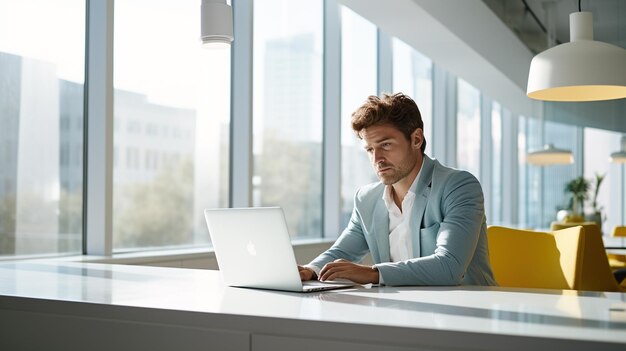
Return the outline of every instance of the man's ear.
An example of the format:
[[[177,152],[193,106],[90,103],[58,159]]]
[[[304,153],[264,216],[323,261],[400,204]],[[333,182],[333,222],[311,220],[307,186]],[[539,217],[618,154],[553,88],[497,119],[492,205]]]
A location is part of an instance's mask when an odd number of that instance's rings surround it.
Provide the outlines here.
[[[421,149],[421,147],[423,143],[424,138],[423,136],[423,132],[422,128],[417,128],[412,134],[412,147],[416,149]]]

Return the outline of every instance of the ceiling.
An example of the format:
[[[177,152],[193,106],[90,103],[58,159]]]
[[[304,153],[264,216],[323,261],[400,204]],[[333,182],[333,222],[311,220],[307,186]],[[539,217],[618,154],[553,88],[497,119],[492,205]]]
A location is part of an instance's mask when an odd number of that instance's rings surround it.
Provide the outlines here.
[[[482,0],[527,46],[535,54],[545,50],[555,44],[569,42],[569,14],[578,11],[578,0]],[[594,30],[594,39],[616,45],[626,49],[626,0],[587,0],[581,2],[581,10],[593,12]],[[549,42],[547,33],[555,33],[555,40]]]
[[[393,0],[337,0],[374,24],[390,37],[398,38],[438,64],[433,79],[440,81],[451,78],[460,77],[481,91],[484,95],[506,107],[511,113],[581,126],[626,132],[626,99],[590,102],[545,102],[529,99],[526,95],[528,69],[533,56],[548,47],[546,35],[530,14],[531,10],[543,24],[550,12],[554,28],[550,31],[556,33],[557,40],[563,43],[569,41],[569,14],[578,11],[578,0]],[[626,49],[626,0],[583,0],[581,8],[594,14],[594,38]]]

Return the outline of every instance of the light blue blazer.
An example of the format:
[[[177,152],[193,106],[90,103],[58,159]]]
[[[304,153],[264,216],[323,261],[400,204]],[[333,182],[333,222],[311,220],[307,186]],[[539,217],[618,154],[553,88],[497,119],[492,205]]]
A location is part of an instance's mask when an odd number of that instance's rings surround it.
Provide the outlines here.
[[[353,212],[349,224],[332,247],[313,260],[310,265],[321,268],[327,263],[341,258],[357,263],[369,252],[386,285],[497,285],[490,267],[486,231],[486,223],[482,189],[477,179],[470,173],[442,166],[439,162],[424,155],[424,159],[416,187],[413,191],[417,190],[409,225],[412,231],[413,253],[414,258],[399,262],[390,262],[389,223],[389,214],[383,199],[384,184],[378,182],[360,188],[355,195]]]

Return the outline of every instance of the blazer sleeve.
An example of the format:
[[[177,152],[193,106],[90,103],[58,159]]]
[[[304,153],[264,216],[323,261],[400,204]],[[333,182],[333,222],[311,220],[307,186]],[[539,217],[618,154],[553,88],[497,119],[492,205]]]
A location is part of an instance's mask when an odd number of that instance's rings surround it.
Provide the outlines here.
[[[332,247],[325,251],[308,264],[321,269],[327,263],[331,262],[337,259],[345,259],[354,262],[358,262],[370,251],[363,233],[363,229],[359,212],[355,206],[347,227],[346,227]],[[357,196],[355,196],[355,204],[357,200]]]
[[[440,193],[441,199],[442,220],[438,229],[435,250],[433,254],[400,262],[375,264],[387,285],[459,285],[474,255],[484,220],[484,209],[482,189],[477,179],[468,172],[462,171],[452,173],[443,186],[443,192]],[[431,196],[437,196],[435,192],[431,192]]]

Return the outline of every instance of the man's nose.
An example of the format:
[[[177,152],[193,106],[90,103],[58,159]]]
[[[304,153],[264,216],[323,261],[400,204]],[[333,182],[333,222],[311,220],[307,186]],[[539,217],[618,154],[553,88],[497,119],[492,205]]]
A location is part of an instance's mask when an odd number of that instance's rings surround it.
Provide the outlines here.
[[[383,153],[379,150],[375,150],[377,149],[373,150],[373,160],[375,164],[378,164],[383,162],[384,160]]]

